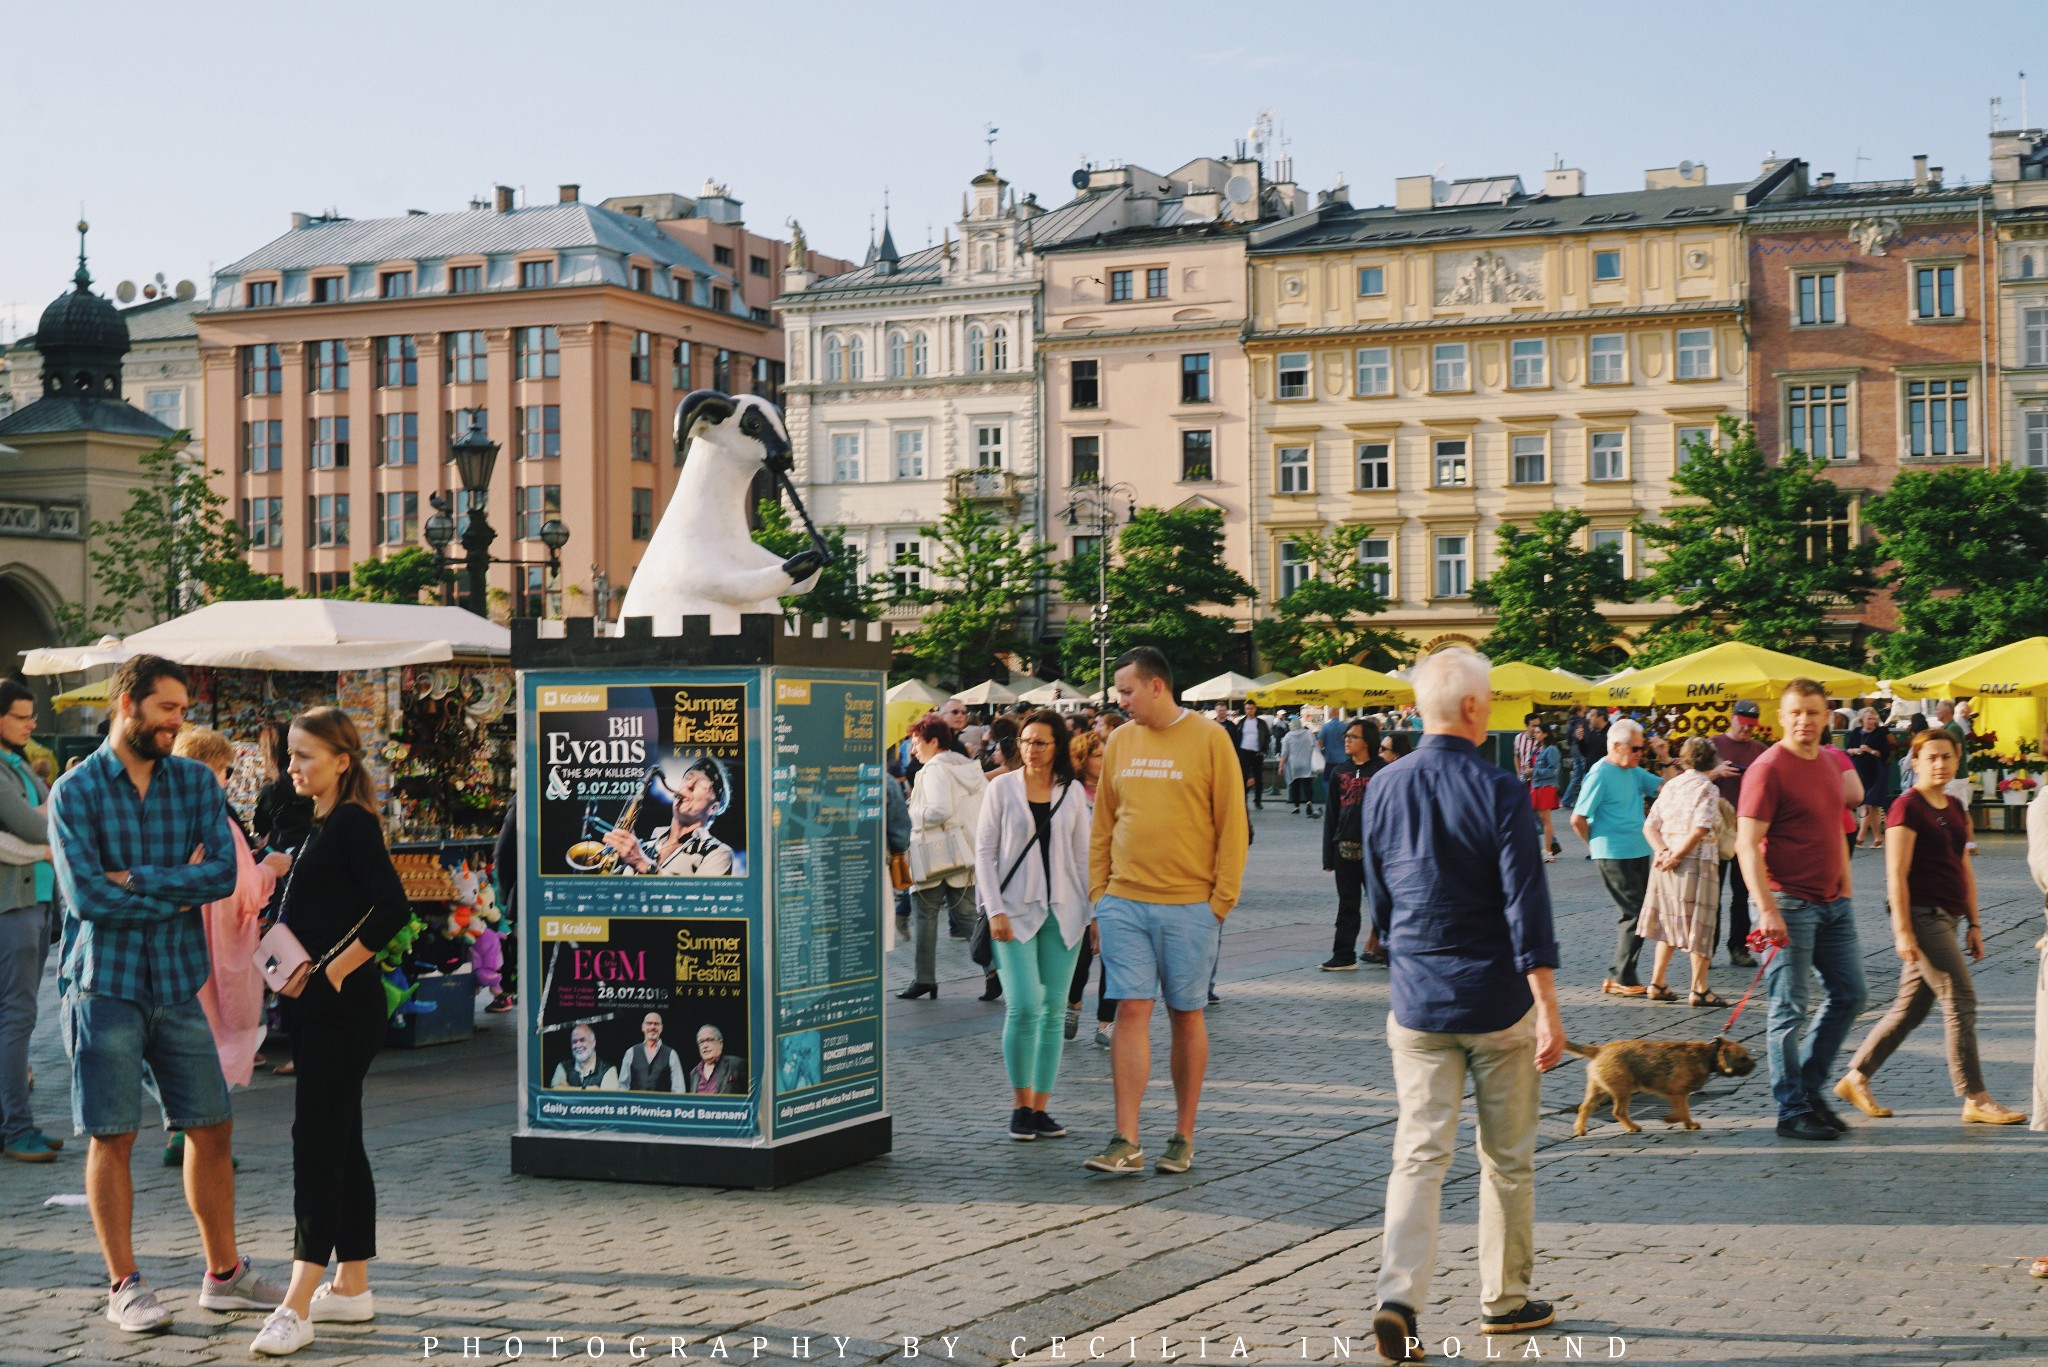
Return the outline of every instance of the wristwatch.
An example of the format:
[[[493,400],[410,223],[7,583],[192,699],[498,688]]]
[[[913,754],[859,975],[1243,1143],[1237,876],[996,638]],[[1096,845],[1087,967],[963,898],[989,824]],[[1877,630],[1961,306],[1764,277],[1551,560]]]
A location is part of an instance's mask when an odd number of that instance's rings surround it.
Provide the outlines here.
[[[131,870],[124,885],[125,889],[137,895],[145,895],[140,885],[139,873]]]

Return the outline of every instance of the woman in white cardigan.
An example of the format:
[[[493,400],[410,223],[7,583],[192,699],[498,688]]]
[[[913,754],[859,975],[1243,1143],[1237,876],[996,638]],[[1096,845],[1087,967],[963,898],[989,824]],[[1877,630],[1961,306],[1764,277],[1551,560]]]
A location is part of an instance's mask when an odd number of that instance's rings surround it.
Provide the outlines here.
[[[1023,767],[992,779],[982,806],[977,843],[976,880],[1007,1005],[1002,1049],[1015,1100],[1008,1135],[1018,1141],[1063,1137],[1067,1131],[1046,1113],[1062,1053],[1065,996],[1092,912],[1088,897],[1089,805],[1075,777],[1064,721],[1049,709],[1028,715],[1018,734]]]

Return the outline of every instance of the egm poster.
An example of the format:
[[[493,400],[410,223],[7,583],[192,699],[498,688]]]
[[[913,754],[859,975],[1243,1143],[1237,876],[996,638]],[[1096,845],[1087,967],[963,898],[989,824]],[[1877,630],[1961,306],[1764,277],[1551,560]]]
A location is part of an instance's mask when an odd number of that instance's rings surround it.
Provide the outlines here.
[[[705,670],[681,678],[642,671],[532,676],[525,681],[523,904],[526,1124],[536,1130],[758,1140],[765,1079],[766,1001],[756,985],[766,963],[758,852],[763,839],[758,811],[759,672]]]

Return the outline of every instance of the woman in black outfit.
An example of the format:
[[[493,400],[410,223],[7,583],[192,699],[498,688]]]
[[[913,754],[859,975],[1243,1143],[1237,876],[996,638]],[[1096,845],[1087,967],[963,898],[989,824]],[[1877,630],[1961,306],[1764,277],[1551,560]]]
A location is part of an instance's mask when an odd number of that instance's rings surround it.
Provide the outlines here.
[[[1328,797],[1325,804],[1323,867],[1335,875],[1338,903],[1333,957],[1320,967],[1326,971],[1355,971],[1360,956],[1370,963],[1385,964],[1376,933],[1369,933],[1362,957],[1357,943],[1363,921],[1363,848],[1362,805],[1369,780],[1387,766],[1375,753],[1381,748],[1377,725],[1368,719],[1352,720],[1344,731],[1345,760],[1325,770]]]
[[[259,728],[258,747],[265,765],[265,786],[259,791],[250,822],[250,832],[255,838],[251,847],[266,846],[273,852],[294,853],[304,844],[313,823],[313,802],[296,791],[289,773],[288,727],[283,723],[269,720]]]
[[[282,1357],[313,1341],[312,1321],[364,1322],[374,1315],[366,1262],[375,1255],[375,1190],[363,1140],[361,1088],[387,1025],[384,991],[372,959],[410,919],[410,904],[388,854],[359,735],[344,711],[323,706],[299,715],[291,726],[289,771],[297,791],[314,805],[313,831],[298,855],[280,916],[316,963],[332,953],[324,967],[302,974],[282,993],[298,1066],[293,1133],[295,1260],[285,1301],[266,1321],[253,1348],[259,1354]],[[340,1261],[335,1281],[321,1284],[330,1257]]]

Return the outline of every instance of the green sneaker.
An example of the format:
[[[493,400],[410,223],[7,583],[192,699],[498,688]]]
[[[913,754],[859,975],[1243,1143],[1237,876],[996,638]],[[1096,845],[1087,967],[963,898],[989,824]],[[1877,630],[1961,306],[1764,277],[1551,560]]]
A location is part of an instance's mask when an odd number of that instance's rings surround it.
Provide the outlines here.
[[[1120,1135],[1114,1135],[1104,1151],[1086,1160],[1083,1166],[1087,1169],[1122,1176],[1143,1175],[1143,1150]]]
[[[1192,1165],[1193,1147],[1191,1139],[1177,1132],[1169,1140],[1164,1154],[1158,1161],[1156,1168],[1161,1173],[1178,1174],[1187,1172]]]

